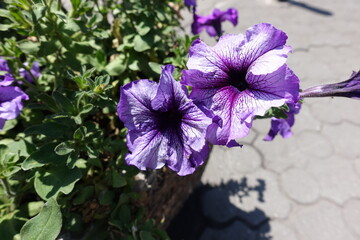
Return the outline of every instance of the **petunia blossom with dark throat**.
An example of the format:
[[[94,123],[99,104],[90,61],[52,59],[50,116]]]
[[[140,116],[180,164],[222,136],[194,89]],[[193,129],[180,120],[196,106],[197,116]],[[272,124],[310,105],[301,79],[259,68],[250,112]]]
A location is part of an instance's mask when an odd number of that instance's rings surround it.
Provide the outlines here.
[[[187,175],[193,173],[197,167],[203,164],[209,153],[209,147],[205,139],[206,131],[207,126],[211,123],[211,119],[206,116],[188,97],[186,88],[172,78],[172,73],[175,68],[171,65],[166,65],[162,70],[159,83],[145,79],[135,81],[121,87],[120,101],[118,105],[118,114],[120,119],[128,129],[127,140],[127,145],[130,152],[126,155],[125,160],[129,165],[133,165],[142,170],[151,169],[158,169],[166,165],[171,169],[181,175]]]
[[[286,64],[287,54],[291,51],[291,47],[285,45],[287,39],[287,35],[270,24],[262,23],[249,28],[244,35],[236,35],[230,34],[222,36],[214,47],[210,47],[199,39],[195,40],[189,50],[189,59],[187,63],[188,70],[183,70],[182,83],[192,87],[191,97],[212,119],[212,123],[207,130],[207,138],[213,144],[226,145],[230,147],[238,145],[235,139],[247,136],[252,126],[253,119],[256,115],[263,116],[268,109],[281,106],[292,99],[298,99],[299,91],[299,80]]]

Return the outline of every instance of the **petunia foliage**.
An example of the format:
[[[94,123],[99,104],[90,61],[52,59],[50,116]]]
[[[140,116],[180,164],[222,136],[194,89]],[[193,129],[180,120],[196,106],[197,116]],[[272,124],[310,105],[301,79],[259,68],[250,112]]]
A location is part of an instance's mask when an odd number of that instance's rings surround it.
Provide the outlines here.
[[[148,209],[144,209],[139,191],[135,191],[139,170],[124,161],[128,150],[126,144],[126,130],[116,114],[120,87],[134,80],[143,78],[154,80],[159,78],[162,64],[170,63],[181,68],[185,67],[187,51],[192,39],[177,34],[180,25],[177,6],[184,7],[183,1],[169,1],[160,0],[142,1],[135,0],[105,1],[100,5],[98,1],[73,0],[69,1],[35,0],[9,1],[0,1],[0,90],[0,225],[1,239],[30,239],[34,236],[39,236],[43,239],[68,238],[77,239],[167,239],[166,233],[149,216]]]

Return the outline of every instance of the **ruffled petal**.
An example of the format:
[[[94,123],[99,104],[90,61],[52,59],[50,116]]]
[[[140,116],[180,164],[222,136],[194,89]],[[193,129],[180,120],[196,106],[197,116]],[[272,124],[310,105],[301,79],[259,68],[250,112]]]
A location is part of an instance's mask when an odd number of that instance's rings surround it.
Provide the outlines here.
[[[241,55],[244,56],[244,61],[242,65],[245,67],[247,67],[255,60],[267,52],[278,47],[285,45],[287,39],[287,35],[282,31],[277,29],[269,23],[265,23],[255,25],[247,30],[245,39],[246,43],[242,47],[241,51]]]
[[[12,84],[14,80],[13,76],[11,74],[7,73],[5,75],[1,76],[0,77],[0,87],[3,86],[8,86]]]
[[[209,147],[205,144],[200,151],[196,151],[192,150],[188,143],[184,141],[183,137],[177,134],[170,130],[165,135],[166,138],[169,139],[169,151],[168,149],[169,158],[166,163],[167,166],[181,176],[187,175],[193,173],[197,167],[203,164],[207,157],[209,152]]]
[[[151,101],[151,105],[154,110],[159,110],[163,112],[172,109],[177,109],[182,103],[186,101],[186,96],[184,91],[180,83],[175,80],[172,75],[174,69],[174,65],[166,65],[163,69],[160,77],[159,86],[157,92],[155,96]]]
[[[207,127],[211,124],[211,119],[204,114],[199,108],[192,103],[188,103],[185,105],[181,106],[181,111],[185,112],[182,121],[181,128],[183,135],[184,142],[189,145],[192,150],[200,152],[204,146],[206,141],[205,139],[206,131]]]
[[[237,9],[231,8],[229,8],[229,9],[223,12],[219,10],[219,12],[220,13],[216,13],[217,14],[219,15],[221,22],[225,21],[226,20],[230,21],[234,26],[236,26],[238,22],[238,13]],[[215,9],[214,11],[214,15],[215,15],[215,11],[216,10],[218,10],[219,9]]]
[[[248,71],[255,75],[262,75],[266,74],[271,73],[277,70],[285,64],[287,59],[287,54],[291,51],[291,47],[287,46],[282,46],[268,52],[261,56],[251,64]]]
[[[218,55],[209,46],[199,39],[195,39],[197,40],[194,40],[189,50],[189,59],[187,63],[188,70],[189,69],[195,69],[201,71],[205,73],[215,73],[218,71],[222,71],[222,69],[227,67],[222,63],[222,62]]]
[[[248,71],[247,77],[247,81],[249,85],[250,90],[253,95],[251,101],[249,101],[249,105],[252,105],[254,109],[253,114],[262,116],[271,107],[277,107],[282,105],[286,102],[298,97],[299,89],[299,84],[298,79],[285,64],[276,71],[268,74],[260,75],[255,75]]]
[[[181,84],[191,86],[196,88],[207,89],[220,88],[224,86],[228,85],[228,83],[227,74],[221,70],[216,71],[207,73],[208,72],[202,72],[198,70],[192,69],[188,70],[183,70],[182,73]]]
[[[158,169],[164,166],[167,159],[168,159],[168,155],[167,148],[169,144],[167,140],[160,132],[156,130],[152,130],[141,136],[137,136],[137,137],[132,143],[128,144],[128,148],[133,150],[132,152],[127,154],[125,158],[128,165],[133,165],[142,170],[146,170],[147,168],[154,169]]]
[[[16,118],[19,114],[23,107],[22,99],[23,100],[27,100],[29,99],[28,95],[24,93],[21,89],[17,87],[8,86],[6,87],[0,87],[0,118],[5,119],[12,119]]]
[[[120,119],[129,130],[135,130],[140,133],[144,134],[144,133],[153,129],[155,125],[154,113],[152,111],[151,105],[151,101],[154,97],[157,91],[158,86],[157,83],[146,79],[132,82],[121,87],[121,92],[120,99],[119,103],[117,107],[117,111]]]
[[[207,130],[207,137],[209,141],[213,144],[228,145],[230,141],[239,138],[246,136],[249,132],[249,128],[251,127],[251,117],[248,113],[249,108],[245,104],[244,100],[248,100],[242,95],[246,94],[240,94],[237,89],[231,86],[223,88],[216,92],[212,98],[211,110],[217,117],[221,118],[221,121],[216,121],[209,126]]]

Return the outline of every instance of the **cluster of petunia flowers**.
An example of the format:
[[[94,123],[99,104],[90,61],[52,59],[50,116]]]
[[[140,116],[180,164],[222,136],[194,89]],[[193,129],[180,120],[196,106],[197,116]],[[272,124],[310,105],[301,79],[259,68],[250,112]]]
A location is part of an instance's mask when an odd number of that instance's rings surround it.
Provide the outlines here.
[[[219,145],[230,147],[241,146],[236,140],[248,136],[255,116],[264,116],[270,108],[287,105],[288,109],[285,119],[272,118],[270,131],[264,140],[272,140],[277,134],[281,134],[284,138],[291,136],[291,127],[294,123],[294,115],[298,113],[301,106],[300,99],[305,97],[330,96],[342,96],[354,98],[358,98],[360,94],[360,73],[354,73],[349,80],[334,84],[330,84],[307,89],[300,94],[298,78],[286,64],[287,56],[292,48],[286,45],[287,35],[282,31],[267,23],[262,23],[249,28],[244,35],[236,35],[230,34],[222,36],[214,47],[210,47],[199,39],[195,40],[190,47],[187,69],[182,71],[181,81],[176,81],[173,77],[174,66],[168,65],[164,66],[158,83],[147,79],[138,80],[122,86],[117,110],[120,119],[128,130],[127,137],[127,144],[129,151],[125,158],[127,164],[133,165],[142,170],[151,169],[157,169],[167,166],[181,176],[191,174],[206,160],[210,150],[210,144]],[[191,94],[187,93],[190,86]]]
[[[163,67],[159,83],[145,79],[132,82],[122,87],[118,107],[118,115],[128,129],[127,144],[129,151],[125,159],[129,165],[133,165],[142,170],[160,168],[166,165],[181,176],[193,173],[197,167],[204,163],[209,153],[209,144],[224,145],[229,147],[240,146],[236,139],[244,137],[249,133],[254,117],[263,115],[272,107],[279,107],[285,104],[296,104],[299,99],[299,80],[286,64],[287,55],[292,49],[286,45],[287,35],[270,24],[262,23],[249,28],[244,35],[225,35],[221,37],[216,45],[211,47],[198,39],[193,42],[189,50],[189,59],[187,63],[187,70],[183,70],[180,83],[171,76],[174,68],[171,64]],[[190,86],[192,90],[189,95],[186,86]]]
[[[6,120],[15,119],[19,114],[23,108],[23,100],[28,100],[29,98],[27,94],[14,84],[14,78],[8,65],[6,60],[2,57],[0,57],[0,131],[4,127]],[[33,77],[38,78],[40,75],[40,70],[38,62],[34,62],[30,70],[32,77],[23,67],[19,71],[19,75],[25,80],[31,83],[34,83]],[[21,81],[17,82],[21,84]],[[27,65],[27,63],[24,64]]]

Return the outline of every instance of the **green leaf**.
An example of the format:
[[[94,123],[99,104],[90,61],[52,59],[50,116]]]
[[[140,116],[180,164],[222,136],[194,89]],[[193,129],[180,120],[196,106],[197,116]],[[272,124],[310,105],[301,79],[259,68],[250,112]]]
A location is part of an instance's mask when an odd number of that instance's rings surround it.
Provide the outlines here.
[[[75,140],[80,141],[84,140],[85,136],[87,132],[87,128],[85,126],[81,126],[74,132],[73,137]]]
[[[99,13],[95,13],[89,20],[87,26],[91,28],[94,25],[99,23],[103,20],[103,16]]]
[[[149,62],[148,64],[152,71],[153,71],[158,74],[161,74],[161,67],[162,65],[158,63],[154,62]]]
[[[32,153],[29,157],[25,159],[21,166],[22,170],[28,170],[34,168],[40,167],[46,164],[53,164],[57,165],[65,162],[67,158],[67,156],[61,156],[57,155],[54,151],[54,148],[59,144],[55,143],[49,143],[44,145],[37,151]]]
[[[116,170],[112,170],[112,184],[114,188],[119,188],[125,186],[127,183],[126,179],[124,178],[126,177],[121,176]]]
[[[123,73],[126,69],[126,61],[124,56],[123,55],[119,55],[111,62],[105,67],[105,69],[109,75],[113,76],[117,76]]]
[[[29,202],[27,205],[28,210],[28,214],[31,218],[32,217],[39,213],[41,209],[44,205],[44,202],[42,201],[38,201],[34,202]]]
[[[15,21],[15,19],[14,19],[9,11],[5,9],[0,9],[0,17],[8,18],[9,19],[13,21],[14,23]]]
[[[86,201],[88,200],[93,196],[94,192],[94,186],[85,186],[87,187],[82,187],[78,193],[77,193],[75,198],[73,199],[73,203],[74,205],[78,205],[82,204]]]
[[[57,138],[62,137],[68,128],[67,126],[58,123],[52,122],[48,122],[41,124],[32,126],[26,129],[25,129],[24,133],[27,135],[31,135],[42,134],[49,137],[53,138]]]
[[[34,42],[27,40],[22,40],[17,43],[20,49],[26,54],[32,55],[36,55],[40,48],[40,43],[38,42]]]
[[[134,47],[135,51],[140,52],[142,52],[151,49],[153,46],[154,41],[154,37],[151,33],[148,34],[144,36],[136,35],[134,39]]]
[[[19,232],[21,228],[24,223],[23,219],[18,218],[19,212],[19,210],[16,210],[6,214],[4,212],[0,217],[0,227],[1,239],[5,239],[3,240],[10,239],[15,239],[16,234],[19,233]]]
[[[155,240],[155,239],[151,233],[152,232],[144,231],[140,231],[140,239],[143,240]]]
[[[67,158],[66,164],[68,167],[72,169],[73,168],[76,166],[79,159],[79,153],[78,151],[75,151],[71,152],[68,156],[68,160]]]
[[[81,171],[77,168],[70,169],[66,167],[59,167],[57,168],[49,168],[47,172],[40,171],[36,172],[35,177],[34,183],[35,189],[38,194],[42,199],[46,200],[52,197],[57,197],[60,192],[65,193],[63,194],[68,194],[72,191],[74,187],[76,182],[82,177]]]
[[[70,100],[65,96],[59,92],[58,91],[54,91],[53,94],[54,99],[55,99],[57,104],[62,108],[64,112],[74,113],[75,111],[74,106]]]
[[[39,57],[44,57],[54,53],[61,47],[61,45],[59,41],[52,39],[51,41],[41,42],[40,45],[40,49],[38,53]]]
[[[102,205],[109,205],[113,202],[114,196],[114,192],[106,190],[102,191],[101,191],[99,195],[99,203]]]
[[[71,2],[73,10],[75,10],[79,7],[81,0],[71,0]]]
[[[52,240],[56,238],[60,232],[62,224],[62,218],[60,208],[55,199],[51,198],[43,207],[39,214],[35,217],[26,222],[20,231],[21,239],[26,240]]]
[[[135,26],[136,29],[138,34],[142,36],[146,35],[151,29],[151,26],[148,25],[152,22],[147,19],[143,21],[136,25]]]
[[[8,120],[6,121],[4,126],[0,131],[0,135],[6,134],[5,133],[9,130],[10,130],[16,126],[17,124],[17,120],[15,119],[11,119],[13,120]]]
[[[18,141],[14,141],[8,144],[9,151],[18,155],[21,156],[27,157],[36,150],[35,146],[26,140],[25,139],[21,139]]]
[[[75,151],[75,150],[72,145],[74,144],[70,141],[66,141],[61,143],[55,147],[55,152],[56,154],[61,156],[66,155],[74,151]]]
[[[16,26],[16,24],[0,24],[0,31],[7,31],[12,28]]]
[[[47,106],[54,112],[58,112],[59,110],[55,101],[52,97],[46,94],[41,94],[37,96],[39,97],[38,98]]]
[[[95,50],[88,42],[78,42],[77,44],[76,42],[72,48],[72,51],[76,52],[75,53],[92,54]]]
[[[81,112],[80,110],[79,115],[83,115],[89,113],[94,107],[94,105],[92,104],[86,104],[86,105],[82,107]]]

